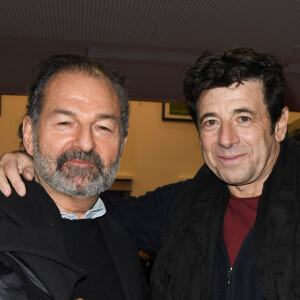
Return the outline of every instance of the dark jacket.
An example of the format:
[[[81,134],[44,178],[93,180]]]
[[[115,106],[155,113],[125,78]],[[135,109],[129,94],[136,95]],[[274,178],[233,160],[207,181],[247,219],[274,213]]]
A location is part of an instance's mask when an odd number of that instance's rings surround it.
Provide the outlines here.
[[[166,240],[155,263],[152,275],[152,287],[153,299],[204,300],[212,299],[213,293],[213,278],[216,255],[216,251],[222,223],[229,197],[229,191],[225,183],[218,179],[205,165],[186,188],[181,198],[178,202],[168,228]],[[300,144],[287,138],[282,142],[279,157],[269,177],[265,183],[259,202],[254,231],[253,250],[255,270],[264,298],[272,300],[276,299],[285,300],[300,299],[300,177]]]
[[[8,198],[0,195],[0,286],[7,285],[6,289],[0,288],[2,293],[7,293],[0,298],[5,300],[20,299],[40,300],[45,299],[66,300],[71,299],[76,283],[85,275],[85,271],[75,265],[67,258],[60,213],[56,205],[42,187],[35,182],[26,182],[27,193],[25,197],[19,197],[15,192]],[[127,300],[142,299],[139,264],[136,248],[127,232],[108,216],[104,216],[101,222],[101,229],[110,251]],[[15,299],[11,293],[20,294],[27,290],[27,294]],[[44,296],[35,297],[37,292]],[[12,273],[14,277],[9,277]]]
[[[205,300],[212,299],[214,286],[214,272],[217,246],[223,219],[229,198],[229,191],[225,183],[220,180],[204,165],[199,171],[193,180],[165,186],[138,198],[132,197],[126,200],[112,202],[108,201],[106,205],[109,213],[134,235],[141,249],[155,254],[159,252],[152,274],[152,295],[154,300]],[[280,154],[271,174],[265,183],[259,203],[253,240],[254,245],[253,258],[256,276],[265,299],[272,300],[276,299],[285,300],[300,299],[300,144],[287,138],[281,144]]]
[[[254,300],[262,300],[264,299],[258,278],[256,274],[254,261],[253,248],[254,226],[252,228],[244,239],[233,266],[231,266],[223,237],[223,230],[221,229],[220,231],[215,260],[214,265],[213,294],[213,300],[247,300],[245,299]]]

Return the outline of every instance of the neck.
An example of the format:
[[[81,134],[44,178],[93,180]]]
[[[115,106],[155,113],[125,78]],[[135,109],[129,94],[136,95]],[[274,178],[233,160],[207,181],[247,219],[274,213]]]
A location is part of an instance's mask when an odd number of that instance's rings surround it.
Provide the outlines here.
[[[270,168],[270,169],[267,174],[266,174],[262,177],[256,181],[241,185],[228,185],[229,190],[231,194],[239,198],[246,198],[260,196],[262,193],[264,182],[266,181],[270,174],[272,170],[272,168]]]
[[[246,184],[248,185],[238,186],[232,186],[228,185],[229,190],[231,194],[238,198],[247,198],[259,196],[263,193],[262,192],[263,184],[260,185],[256,184],[257,185],[251,184]]]
[[[55,203],[59,209],[59,210],[69,214],[74,214],[78,216],[78,218],[82,218],[88,210],[92,208],[96,202],[98,198],[98,195],[90,196],[76,196],[68,195],[64,193],[57,191],[52,188],[44,181],[40,177],[36,176],[35,179],[38,183],[40,183]]]

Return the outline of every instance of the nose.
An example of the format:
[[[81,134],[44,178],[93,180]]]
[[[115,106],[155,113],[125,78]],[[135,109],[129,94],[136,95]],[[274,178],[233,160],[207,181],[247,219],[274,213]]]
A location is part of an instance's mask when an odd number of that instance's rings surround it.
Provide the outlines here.
[[[94,139],[92,129],[89,127],[81,127],[77,129],[74,145],[74,146],[79,148],[80,149],[85,152],[88,152],[94,149]]]
[[[223,123],[221,127],[220,128],[218,144],[223,147],[227,149],[231,148],[233,145],[239,142],[239,137],[235,127],[230,123]]]

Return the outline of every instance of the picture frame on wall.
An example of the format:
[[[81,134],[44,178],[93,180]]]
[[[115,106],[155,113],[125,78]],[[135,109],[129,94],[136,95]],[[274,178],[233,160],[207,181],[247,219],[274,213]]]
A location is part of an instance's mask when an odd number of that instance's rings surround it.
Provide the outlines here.
[[[287,129],[288,133],[289,136],[299,141],[300,141],[300,118],[296,120],[290,124],[289,124]]]
[[[162,120],[165,121],[177,121],[192,122],[192,119],[184,103],[163,103],[162,106]]]

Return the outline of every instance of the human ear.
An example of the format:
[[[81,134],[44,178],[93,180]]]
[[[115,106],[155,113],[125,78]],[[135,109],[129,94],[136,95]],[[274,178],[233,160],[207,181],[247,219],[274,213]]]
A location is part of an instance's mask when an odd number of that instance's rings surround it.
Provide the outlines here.
[[[33,126],[30,118],[27,114],[26,116],[24,116],[22,125],[23,139],[23,144],[26,151],[26,152],[32,156],[33,154]]]
[[[275,135],[277,142],[280,142],[285,138],[287,130],[287,124],[289,113],[289,111],[286,105],[282,111],[281,117],[280,118],[277,122],[275,126]]]

